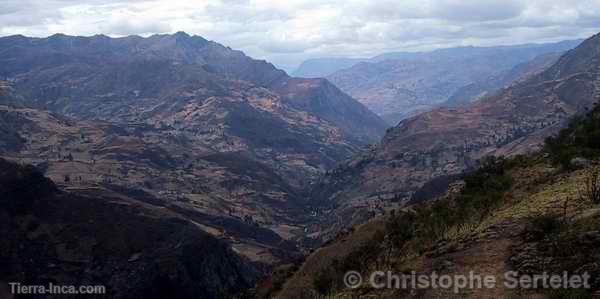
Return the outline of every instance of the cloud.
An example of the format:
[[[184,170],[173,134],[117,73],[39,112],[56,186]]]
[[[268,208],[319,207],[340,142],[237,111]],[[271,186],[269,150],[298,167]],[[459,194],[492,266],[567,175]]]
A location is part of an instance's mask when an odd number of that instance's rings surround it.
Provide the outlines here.
[[[77,35],[105,34],[115,36],[136,34],[143,35],[181,31],[196,34],[246,52],[253,57],[269,60],[280,65],[296,65],[306,58],[332,56],[366,57],[390,51],[429,50],[433,48],[470,45],[488,45],[554,41],[588,36],[600,30],[600,0],[345,0],[209,0],[195,1],[173,0],[140,0],[136,1],[116,0],[49,0],[45,1],[23,0],[5,0],[0,3],[0,35],[21,34],[36,36],[47,36],[58,32]]]
[[[448,20],[461,22],[478,21],[489,21],[504,20],[518,17],[526,6],[525,2],[513,0],[439,0],[434,4],[432,11],[432,16],[438,18]]]
[[[145,35],[155,33],[162,33],[171,32],[172,30],[169,24],[164,22],[157,22],[150,20],[143,20],[129,19],[124,18],[120,19],[112,20],[106,24],[101,27],[103,28],[102,32],[108,35]]]

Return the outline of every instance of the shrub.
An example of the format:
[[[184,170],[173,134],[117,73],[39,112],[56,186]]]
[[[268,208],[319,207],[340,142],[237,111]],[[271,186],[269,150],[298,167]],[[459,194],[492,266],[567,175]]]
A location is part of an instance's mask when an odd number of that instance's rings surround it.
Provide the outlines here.
[[[506,170],[513,162],[502,157],[489,156],[480,160],[478,169],[464,175],[465,186],[455,200],[443,199],[415,207],[415,213],[401,213],[390,218],[386,224],[386,228],[393,245],[401,244],[412,239],[412,245],[416,248],[424,249],[430,244],[448,236],[448,230],[454,226],[461,232],[475,228],[477,224],[502,202],[503,194],[512,187],[513,180]]]
[[[544,151],[548,153],[551,159],[555,164],[559,164],[568,169],[571,168],[570,162],[573,158],[580,157],[590,159],[594,159],[600,157],[600,106],[596,106],[593,110],[583,116],[577,116],[571,121],[568,127],[560,131],[558,135],[545,139]]]
[[[414,235],[415,216],[412,213],[400,212],[397,214],[392,215],[386,223],[386,232],[388,233],[389,237],[393,244],[397,244],[405,241],[411,239]]]
[[[334,289],[337,278],[335,272],[330,269],[326,269],[319,272],[314,276],[313,281],[313,287],[318,293],[322,295],[326,295],[330,293]]]
[[[542,238],[545,236],[552,236],[560,233],[563,226],[563,222],[558,215],[554,214],[542,214],[529,217],[528,221],[530,226],[528,231],[538,234],[540,240]]]
[[[447,191],[449,186],[453,183],[460,179],[457,175],[448,175],[444,176],[437,177],[431,180],[426,183],[418,190],[411,196],[411,201],[415,203],[423,202],[438,197]]]
[[[491,210],[501,203],[502,196],[513,185],[513,180],[506,172],[508,161],[501,157],[495,157],[484,157],[480,162],[480,168],[473,172],[465,176],[464,180],[466,184],[463,190],[457,200],[456,215],[460,220],[474,220],[479,221],[484,217],[488,215]]]
[[[589,201],[594,204],[600,203],[600,170],[592,170],[594,171],[589,171],[586,177],[583,189],[580,191],[580,195],[583,200]]]

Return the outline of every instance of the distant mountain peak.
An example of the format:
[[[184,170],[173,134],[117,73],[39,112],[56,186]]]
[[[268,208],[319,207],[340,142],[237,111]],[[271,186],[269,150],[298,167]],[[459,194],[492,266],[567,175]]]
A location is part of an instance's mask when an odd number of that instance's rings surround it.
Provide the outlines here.
[[[175,33],[172,35],[179,37],[190,37],[190,35],[183,31],[179,31]]]

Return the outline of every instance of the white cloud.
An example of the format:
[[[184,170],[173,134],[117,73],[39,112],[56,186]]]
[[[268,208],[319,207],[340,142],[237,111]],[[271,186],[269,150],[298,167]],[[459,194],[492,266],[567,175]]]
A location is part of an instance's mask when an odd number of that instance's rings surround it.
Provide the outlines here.
[[[389,51],[423,50],[468,44],[487,45],[554,41],[588,36],[600,30],[600,0],[346,0],[206,0],[194,1],[172,0],[140,0],[136,1],[114,0],[51,0],[45,1],[23,0],[3,0],[0,4],[0,35],[21,34],[36,36],[45,36],[60,32],[65,34],[90,35],[101,33],[114,36],[136,34],[143,35],[181,31],[199,35],[245,51],[252,56],[269,60],[281,65],[294,65],[306,58],[324,56],[370,56]]]

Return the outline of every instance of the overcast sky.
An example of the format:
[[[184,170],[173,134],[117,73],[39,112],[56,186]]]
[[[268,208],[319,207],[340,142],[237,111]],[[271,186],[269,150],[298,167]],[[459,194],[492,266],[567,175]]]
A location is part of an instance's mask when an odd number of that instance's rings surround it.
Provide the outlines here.
[[[392,51],[412,51],[464,45],[491,45],[554,41],[587,37],[600,31],[600,0],[232,0],[168,1],[68,0],[0,0],[0,35],[20,34],[39,37],[59,33],[75,35],[92,35],[102,33],[110,36],[145,35],[183,31],[201,36],[244,51],[255,58],[262,58],[289,69],[307,58],[341,56],[366,57]]]

